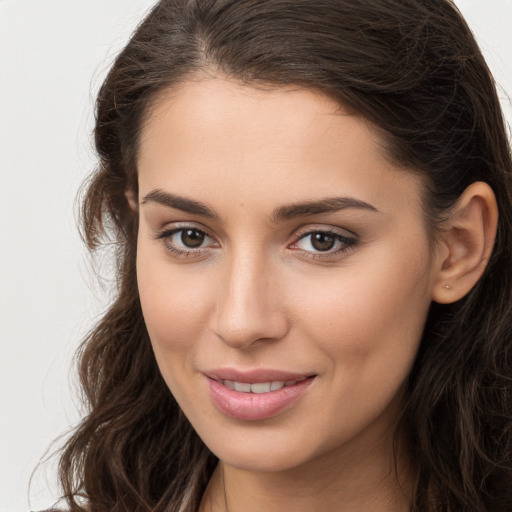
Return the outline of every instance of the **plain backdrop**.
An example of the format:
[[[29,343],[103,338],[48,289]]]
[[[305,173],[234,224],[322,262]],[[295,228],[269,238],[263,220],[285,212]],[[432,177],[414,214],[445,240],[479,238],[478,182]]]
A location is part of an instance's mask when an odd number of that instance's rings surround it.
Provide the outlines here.
[[[76,423],[80,416],[76,401],[76,382],[72,367],[72,356],[80,340],[107,305],[109,296],[109,274],[105,266],[103,287],[96,284],[89,260],[76,229],[75,198],[81,183],[95,164],[90,137],[93,115],[93,98],[113,58],[154,0],[0,0],[0,512],[23,512],[49,507],[58,495],[54,462],[45,463],[35,472],[29,494],[29,482],[32,472],[54,439]],[[512,0],[459,0],[457,4],[469,22],[501,87],[500,94],[510,123],[512,110],[505,94],[512,94]]]

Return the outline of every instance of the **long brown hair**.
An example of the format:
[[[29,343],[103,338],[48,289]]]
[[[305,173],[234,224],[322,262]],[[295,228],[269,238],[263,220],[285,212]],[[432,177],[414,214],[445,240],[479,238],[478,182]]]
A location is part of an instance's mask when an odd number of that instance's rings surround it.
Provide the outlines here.
[[[432,229],[468,185],[476,181],[488,182],[496,194],[500,215],[495,248],[483,278],[465,298],[451,305],[432,304],[420,349],[408,383],[407,401],[397,435],[407,440],[417,465],[417,479],[411,511],[439,511],[510,512],[512,506],[512,165],[508,142],[493,79],[469,29],[454,5],[449,0],[162,0],[154,7],[117,58],[97,98],[95,141],[100,162],[85,191],[82,210],[83,234],[92,252],[114,239],[117,245],[118,294],[110,309],[82,343],[79,353],[80,378],[90,411],[64,447],[60,462],[60,476],[70,511],[113,512],[194,512],[217,461],[191,428],[159,374],[142,316],[137,290],[135,266],[137,219],[125,200],[125,190],[137,191],[137,151],[140,130],[158,94],[204,70],[220,71],[242,83],[263,84],[273,87],[292,84],[325,92],[381,128],[389,157],[402,167],[425,176],[424,210]]]

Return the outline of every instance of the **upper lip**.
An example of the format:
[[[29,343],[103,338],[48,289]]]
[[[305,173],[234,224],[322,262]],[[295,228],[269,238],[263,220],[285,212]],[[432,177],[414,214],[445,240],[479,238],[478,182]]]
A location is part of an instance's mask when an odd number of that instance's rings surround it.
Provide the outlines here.
[[[304,379],[312,376],[315,374],[308,372],[292,372],[274,369],[264,369],[242,370],[234,368],[219,368],[217,369],[210,370],[203,372],[206,376],[212,379],[220,381],[226,380],[247,383],[257,383],[283,381],[282,382],[303,380]]]

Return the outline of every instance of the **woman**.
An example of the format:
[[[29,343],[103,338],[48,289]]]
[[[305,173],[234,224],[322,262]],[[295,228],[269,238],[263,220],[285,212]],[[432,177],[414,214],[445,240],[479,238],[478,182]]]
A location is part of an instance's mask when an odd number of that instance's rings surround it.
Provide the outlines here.
[[[341,511],[509,511],[512,507],[511,281],[512,163],[492,78],[469,30],[454,6],[448,0],[321,0],[169,0],[158,2],[118,57],[99,93],[95,136],[100,162],[83,202],[83,232],[92,251],[114,236],[118,244],[118,298],[81,347],[80,376],[91,411],[66,445],[61,458],[61,478],[70,510],[113,511]]]

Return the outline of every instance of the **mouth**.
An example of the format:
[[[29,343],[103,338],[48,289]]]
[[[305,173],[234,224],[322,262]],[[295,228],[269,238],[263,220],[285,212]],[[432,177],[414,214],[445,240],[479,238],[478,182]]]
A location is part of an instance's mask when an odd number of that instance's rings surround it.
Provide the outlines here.
[[[238,420],[251,421],[268,419],[294,406],[308,393],[310,386],[318,375],[291,374],[282,372],[262,372],[244,373],[226,370],[206,374],[211,399],[214,405],[225,415]]]

